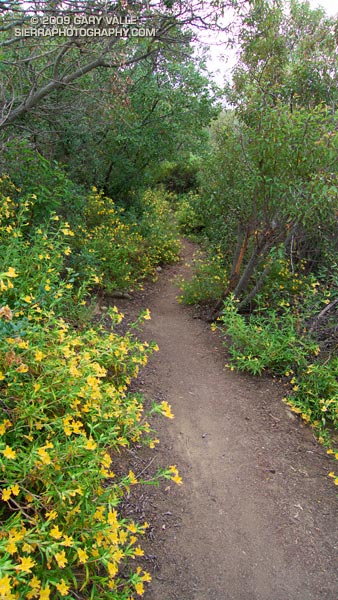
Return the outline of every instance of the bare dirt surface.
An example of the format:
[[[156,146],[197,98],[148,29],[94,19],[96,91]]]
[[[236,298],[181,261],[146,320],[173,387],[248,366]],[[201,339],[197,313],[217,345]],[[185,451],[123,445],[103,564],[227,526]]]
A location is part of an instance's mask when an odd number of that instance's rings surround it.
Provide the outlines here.
[[[155,417],[152,422],[162,442],[156,449],[129,453],[133,468],[145,478],[160,466],[176,464],[184,480],[183,487],[165,481],[160,488],[142,487],[123,509],[139,519],[145,519],[152,525],[142,545],[146,554],[144,564],[154,577],[144,597],[148,600],[338,600],[337,551],[337,489],[326,475],[334,467],[332,459],[316,441],[311,431],[280,400],[286,392],[281,382],[273,379],[244,376],[224,368],[226,353],[218,336],[190,310],[178,304],[175,276],[190,273],[186,261],[191,260],[195,246],[185,242],[181,264],[162,270],[157,283],[138,293],[131,302],[119,301],[118,306],[125,312],[127,319],[133,319],[141,308],[150,307],[152,319],[147,322],[142,335],[157,342],[160,348],[143,372],[137,385],[149,399],[168,400],[176,417],[171,421]]]

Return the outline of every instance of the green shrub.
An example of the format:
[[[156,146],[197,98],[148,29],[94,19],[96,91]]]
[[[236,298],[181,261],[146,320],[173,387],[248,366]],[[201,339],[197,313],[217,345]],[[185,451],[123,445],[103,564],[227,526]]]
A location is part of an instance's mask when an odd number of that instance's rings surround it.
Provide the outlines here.
[[[276,310],[271,309],[263,315],[252,314],[248,318],[238,313],[236,300],[230,296],[224,303],[224,309],[220,320],[224,326],[225,332],[231,339],[229,350],[232,360],[232,365],[241,370],[245,370],[255,374],[261,374],[264,369],[269,369],[274,373],[283,374],[287,368],[303,368],[307,364],[307,360],[310,355],[318,354],[319,350],[318,344],[313,340],[299,331],[299,318],[286,308],[282,314]]]
[[[29,146],[28,142],[20,140],[12,140],[7,146],[1,157],[0,168],[3,174],[7,174],[20,193],[16,195],[18,199],[35,196],[35,201],[31,209],[31,222],[36,225],[49,218],[52,212],[56,212],[73,227],[78,223],[83,222],[83,212],[85,201],[85,192],[83,187],[70,180],[65,171],[59,163],[49,160]]]
[[[197,209],[200,201],[200,198],[198,194],[190,191],[189,193],[179,196],[176,207],[176,218],[180,229],[182,233],[190,235],[199,233],[203,227],[203,221]]]
[[[178,239],[178,232],[172,210],[172,195],[159,190],[147,190],[143,195],[141,199],[141,206],[142,216],[139,222],[139,230],[144,242],[145,252],[150,262],[152,268],[159,264],[172,263],[177,261],[180,248],[180,243]]]
[[[326,426],[338,428],[338,358],[334,357],[322,362],[317,362],[313,364],[309,364],[291,379],[293,390],[291,397],[286,401],[294,409],[294,412],[300,413],[304,421],[309,422],[319,429],[321,433],[325,432]]]
[[[112,199],[106,197],[94,187],[87,199],[84,224],[77,228],[74,243],[75,250],[74,263],[74,268],[84,276],[89,264],[95,273],[94,278],[95,283],[108,291],[119,289],[130,289],[140,283],[144,278],[153,275],[156,265],[177,260],[179,245],[176,228],[173,221],[167,196],[160,192],[145,192],[141,200],[141,216],[134,220],[121,208],[117,206]]]
[[[227,273],[221,255],[217,251],[208,257],[201,255],[197,255],[194,260],[193,267],[193,274],[191,280],[183,280],[179,283],[183,293],[179,300],[186,304],[196,304],[213,302],[221,298],[223,293],[226,288],[228,281]]]

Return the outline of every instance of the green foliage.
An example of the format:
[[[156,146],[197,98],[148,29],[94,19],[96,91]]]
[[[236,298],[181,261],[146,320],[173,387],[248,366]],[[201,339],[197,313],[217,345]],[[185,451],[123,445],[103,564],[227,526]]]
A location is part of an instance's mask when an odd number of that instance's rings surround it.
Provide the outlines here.
[[[234,73],[233,85],[226,90],[230,107],[211,127],[212,146],[209,154],[202,163],[200,178],[201,201],[198,209],[210,247],[220,247],[227,263],[231,284],[227,292],[234,292],[244,305],[255,305],[257,295],[261,292],[271,267],[265,268],[267,257],[277,253],[281,246],[296,272],[302,260],[307,260],[307,268],[329,268],[337,248],[338,171],[336,158],[338,145],[336,109],[338,72],[334,20],[326,17],[322,10],[312,11],[308,5],[293,1],[287,15],[280,3],[270,3],[264,0],[253,3],[242,15],[242,28],[240,32],[241,52]]]
[[[305,302],[296,310],[282,299],[278,308],[266,308],[245,317],[238,312],[238,301],[232,296],[225,301],[223,311],[219,320],[222,324],[222,331],[227,340],[225,344],[231,357],[230,368],[246,371],[254,375],[261,375],[265,369],[278,375],[287,377],[291,387],[288,397],[283,400],[291,409],[316,430],[320,441],[330,447],[335,444],[331,434],[338,424],[338,359],[334,356],[325,356],[321,358],[320,346],[314,337],[310,335],[304,324],[309,315],[307,309],[313,293],[317,294],[317,285],[306,292],[300,281],[300,293],[305,295]],[[330,302],[326,297],[319,300],[325,303]]]
[[[292,408],[293,411],[301,415],[304,421],[310,423],[319,430],[320,434],[329,442],[329,437],[330,429],[338,427],[338,360],[336,356],[322,363],[318,362],[310,364],[291,379],[293,387],[293,391],[291,395],[286,401]]]
[[[1,199],[0,214],[0,252],[2,257],[3,265],[10,265],[18,274],[24,274],[24,277],[20,277],[13,292],[11,285],[11,279],[2,284],[3,301],[10,303],[17,309],[16,303],[29,305],[52,309],[59,314],[63,311],[67,312],[69,304],[73,304],[75,297],[78,303],[84,300],[84,287],[71,267],[67,265],[68,258],[72,251],[70,246],[73,234],[67,222],[61,221],[57,215],[52,213],[48,219],[41,226],[35,225],[36,215],[39,210],[40,204],[35,194],[30,194],[16,201],[11,198],[19,195],[19,190],[5,177],[0,180],[0,195]]]
[[[6,146],[0,160],[0,166],[2,173],[8,176],[18,189],[15,195],[19,203],[22,196],[34,197],[34,202],[31,207],[31,219],[34,224],[39,224],[50,216],[53,211],[63,216],[72,226],[83,220],[83,210],[85,198],[84,189],[69,179],[61,165],[54,161],[49,160],[29,145],[28,140],[12,139]]]
[[[195,157],[190,157],[190,159],[182,160],[179,162],[166,161],[161,165],[156,178],[156,182],[164,185],[169,192],[173,192],[178,195],[187,193],[191,191],[195,191],[198,187],[198,179],[197,177],[199,169],[199,160]]]
[[[304,368],[307,363],[308,356],[318,354],[319,348],[316,341],[301,333],[298,315],[286,307],[281,311],[271,309],[261,314],[253,314],[248,318],[238,313],[237,304],[235,297],[230,297],[225,301],[223,313],[220,319],[225,329],[226,334],[230,336],[231,340],[229,351],[232,358],[232,365],[241,370],[245,370],[255,375],[262,373],[264,369],[268,369],[272,372],[278,374],[284,374],[285,370],[292,367],[299,369]]]
[[[140,232],[145,241],[145,252],[153,268],[158,264],[173,263],[178,259],[178,255],[180,248],[180,244],[178,240],[178,231],[172,210],[173,199],[171,194],[165,193],[160,190],[148,190],[141,196],[141,207],[142,215],[139,221]]]
[[[183,294],[179,299],[186,304],[199,304],[208,303],[220,299],[225,288],[228,282],[228,278],[221,253],[215,253],[208,257],[204,256],[198,256],[194,259],[193,268],[193,273],[191,279],[182,280],[180,284]]]
[[[84,223],[76,228],[74,243],[75,252],[74,263],[76,269],[84,276],[85,271],[90,267],[94,274],[93,281],[102,288],[108,291],[130,289],[147,277],[153,275],[156,265],[176,261],[179,248],[176,228],[170,211],[170,207],[167,196],[160,191],[154,192],[148,191],[144,193],[139,202],[141,214],[135,219],[102,193],[94,189],[87,199]]]
[[[190,236],[198,234],[204,225],[204,221],[198,210],[200,202],[200,195],[192,191],[191,191],[184,194],[182,194],[178,197],[175,210],[177,222],[181,232]]]

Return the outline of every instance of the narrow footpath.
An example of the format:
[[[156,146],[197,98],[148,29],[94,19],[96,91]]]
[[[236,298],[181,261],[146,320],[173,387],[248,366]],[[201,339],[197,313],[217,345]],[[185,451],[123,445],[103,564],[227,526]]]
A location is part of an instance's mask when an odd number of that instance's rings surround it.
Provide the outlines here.
[[[257,378],[241,375],[224,368],[226,353],[218,335],[211,332],[210,327],[177,302],[178,291],[174,277],[189,273],[188,263],[195,247],[185,242],[183,262],[162,272],[157,283],[145,297],[145,305],[150,308],[152,317],[145,327],[144,336],[157,342],[160,350],[151,360],[149,372],[144,374],[143,389],[147,396],[166,399],[171,405],[176,418],[172,421],[157,419],[161,443],[156,450],[156,459],[161,465],[177,464],[185,484],[179,487],[172,484],[144,499],[144,512],[151,508],[158,517],[147,559],[156,563],[153,581],[145,595],[145,600],[338,600],[337,553],[337,490],[326,474],[335,466],[322,447],[317,443],[310,428],[304,425],[280,400],[286,392],[281,382],[267,377]]]

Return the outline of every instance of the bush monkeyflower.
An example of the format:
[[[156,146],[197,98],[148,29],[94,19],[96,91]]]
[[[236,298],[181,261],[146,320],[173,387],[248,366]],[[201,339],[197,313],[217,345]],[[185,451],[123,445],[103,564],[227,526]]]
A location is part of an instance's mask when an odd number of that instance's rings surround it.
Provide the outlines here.
[[[17,452],[14,450],[8,445],[7,444],[5,449],[1,451],[4,456],[8,459],[11,460],[15,460],[17,455]]]
[[[68,595],[68,594],[70,587],[64,580],[65,579],[61,579],[61,582],[56,584],[55,585],[61,596],[65,596]]]

